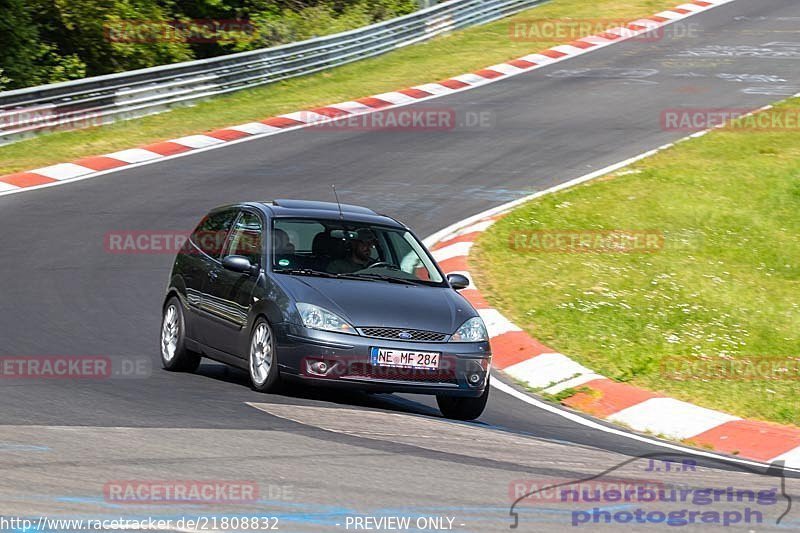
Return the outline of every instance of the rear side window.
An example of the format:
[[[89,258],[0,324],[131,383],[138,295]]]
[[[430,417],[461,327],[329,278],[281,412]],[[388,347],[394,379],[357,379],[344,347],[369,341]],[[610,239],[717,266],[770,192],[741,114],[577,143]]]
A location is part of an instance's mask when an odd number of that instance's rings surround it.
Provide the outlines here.
[[[233,209],[212,213],[206,216],[191,235],[190,240],[203,252],[213,258],[218,258],[222,249],[229,231],[238,212],[237,210]]]

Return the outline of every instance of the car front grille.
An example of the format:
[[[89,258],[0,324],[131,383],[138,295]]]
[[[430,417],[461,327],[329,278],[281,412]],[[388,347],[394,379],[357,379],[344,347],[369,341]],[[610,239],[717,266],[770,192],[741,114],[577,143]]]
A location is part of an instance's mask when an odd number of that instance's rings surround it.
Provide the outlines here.
[[[346,377],[417,382],[440,383],[448,383],[457,384],[457,379],[455,373],[452,369],[444,369],[432,370],[408,368],[385,367],[374,366],[368,363],[354,363],[348,366],[348,373]]]
[[[442,342],[448,336],[445,334],[422,330],[395,328],[367,327],[360,329],[361,333],[367,337],[405,341],[418,342]]]

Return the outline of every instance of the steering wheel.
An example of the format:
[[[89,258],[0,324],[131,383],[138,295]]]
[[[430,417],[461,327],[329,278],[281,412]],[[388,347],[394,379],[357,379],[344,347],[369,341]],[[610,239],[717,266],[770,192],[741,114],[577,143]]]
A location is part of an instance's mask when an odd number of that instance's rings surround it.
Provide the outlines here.
[[[399,267],[393,264],[383,261],[379,261],[368,266],[367,269],[380,268],[386,268],[394,270],[401,270]]]

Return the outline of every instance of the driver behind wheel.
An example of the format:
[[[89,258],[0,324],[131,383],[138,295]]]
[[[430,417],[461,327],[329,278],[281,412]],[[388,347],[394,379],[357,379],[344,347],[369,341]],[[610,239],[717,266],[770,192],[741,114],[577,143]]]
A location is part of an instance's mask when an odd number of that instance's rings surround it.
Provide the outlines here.
[[[374,262],[372,253],[378,242],[374,233],[369,228],[362,228],[357,231],[357,237],[350,241],[349,251],[346,257],[332,261],[328,266],[327,270],[332,273],[350,273],[365,269]]]

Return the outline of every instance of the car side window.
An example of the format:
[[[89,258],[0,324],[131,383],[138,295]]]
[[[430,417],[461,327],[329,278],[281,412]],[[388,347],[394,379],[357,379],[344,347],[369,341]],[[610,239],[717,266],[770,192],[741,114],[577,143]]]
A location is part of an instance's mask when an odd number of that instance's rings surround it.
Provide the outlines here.
[[[261,258],[263,247],[263,226],[259,217],[254,213],[247,211],[242,211],[234,226],[227,246],[223,256],[232,255],[237,255],[245,257],[254,265],[261,265]]]
[[[418,250],[413,246],[414,240],[410,233],[407,232],[401,235],[399,232],[388,232],[390,242],[394,252],[400,261],[399,265],[402,271],[412,275],[421,280],[431,280],[430,272],[435,272],[433,265],[422,262],[428,258],[422,250]],[[434,273],[435,281],[441,281],[440,277]]]
[[[227,210],[211,213],[203,219],[191,235],[190,240],[205,254],[217,260],[238,212],[235,208]]]

